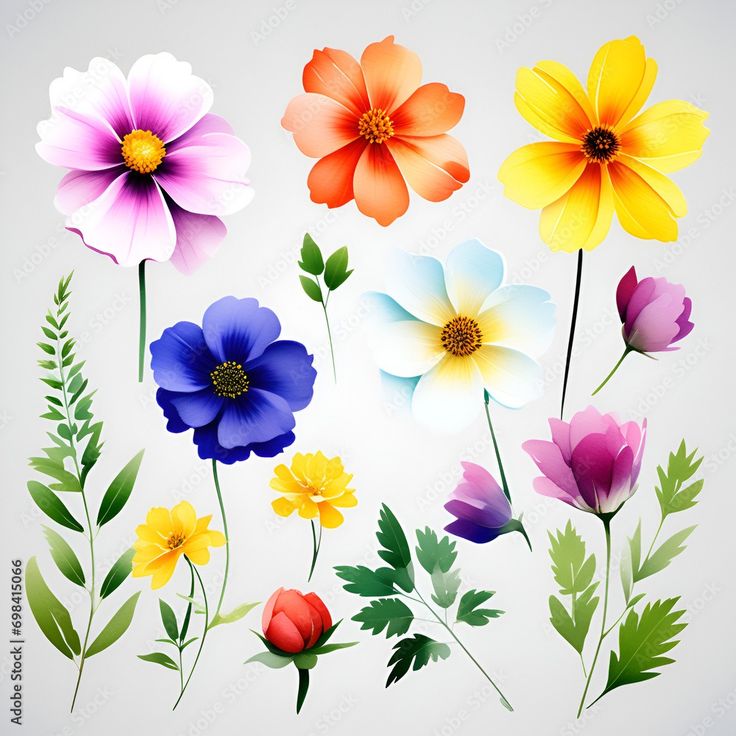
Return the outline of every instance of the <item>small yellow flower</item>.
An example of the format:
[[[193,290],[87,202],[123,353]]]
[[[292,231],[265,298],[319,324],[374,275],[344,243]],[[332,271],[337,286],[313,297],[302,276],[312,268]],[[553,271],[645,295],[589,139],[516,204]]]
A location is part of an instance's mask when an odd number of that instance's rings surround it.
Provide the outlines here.
[[[138,538],[134,544],[135,553],[132,563],[132,577],[152,576],[151,587],[157,589],[165,585],[172,576],[179,558],[184,554],[193,563],[199,565],[208,564],[210,557],[209,546],[217,547],[225,545],[225,536],[220,532],[207,529],[212,515],[197,518],[195,510],[189,502],[182,501],[170,510],[162,507],[155,507],[149,510],[145,523],[135,528]]]
[[[272,502],[273,510],[281,516],[287,517],[297,510],[301,518],[314,519],[318,514],[321,526],[327,528],[336,528],[343,523],[343,515],[335,507],[347,508],[357,505],[354,490],[347,487],[354,475],[345,472],[340,457],[328,458],[319,450],[316,454],[309,453],[305,454],[297,453],[294,457],[290,468],[283,464],[275,468],[275,476],[270,483],[271,488],[285,495]]]

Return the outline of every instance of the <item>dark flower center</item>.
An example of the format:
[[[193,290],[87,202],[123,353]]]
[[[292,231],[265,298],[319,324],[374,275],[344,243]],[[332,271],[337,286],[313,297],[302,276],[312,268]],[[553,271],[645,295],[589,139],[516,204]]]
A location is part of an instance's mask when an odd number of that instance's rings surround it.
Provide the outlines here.
[[[582,151],[587,158],[595,162],[602,163],[606,163],[612,160],[620,148],[620,144],[616,134],[610,129],[601,127],[597,127],[584,134],[582,145]]]
[[[457,357],[467,357],[477,350],[482,346],[482,333],[476,320],[465,316],[456,316],[446,323],[441,332],[440,338],[443,348],[451,354]]]
[[[214,391],[219,396],[233,399],[240,396],[248,391],[250,383],[248,378],[243,369],[242,365],[233,361],[225,361],[214,368],[211,372],[210,377]]]

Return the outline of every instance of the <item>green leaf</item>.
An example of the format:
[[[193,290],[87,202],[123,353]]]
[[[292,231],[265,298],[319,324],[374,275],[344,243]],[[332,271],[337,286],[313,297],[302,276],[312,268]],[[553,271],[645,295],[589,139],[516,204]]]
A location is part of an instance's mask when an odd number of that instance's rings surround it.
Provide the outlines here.
[[[63,575],[72,582],[81,587],[85,587],[85,577],[81,565],[74,551],[68,543],[57,532],[47,527],[43,527],[44,533],[50,548],[52,558]]]
[[[634,579],[635,582],[641,580],[662,570],[668,566],[673,559],[685,549],[684,543],[696,527],[692,526],[680,531],[674,534],[664,542],[650,555],[647,558],[635,574]]]
[[[44,352],[52,356],[56,354],[55,348],[48,344],[42,342],[38,342],[37,345]]]
[[[344,580],[349,584],[343,586],[346,591],[365,597],[381,597],[398,594],[393,585],[394,581],[394,572],[388,568],[380,568],[374,571],[364,566],[338,566],[334,568],[338,577]]]
[[[86,432],[80,432],[80,439],[89,434],[90,438],[87,443],[81,459],[81,463],[83,468],[83,477],[85,477],[98,460],[101,453],[102,443],[100,443],[100,437],[103,425],[103,422],[97,422],[90,426]]]
[[[401,526],[393,513],[386,504],[382,504],[378,525],[379,529],[376,535],[379,542],[382,546],[378,551],[378,555],[394,569],[395,573],[394,577],[395,583],[406,592],[411,592],[414,588],[414,574],[410,549],[405,535]]]
[[[344,246],[334,252],[327,260],[325,267],[324,281],[327,287],[331,290],[337,289],[341,284],[345,282],[352,272],[347,270],[348,260],[348,248]]]
[[[480,591],[473,589],[468,591],[462,596],[458,606],[456,621],[465,623],[471,626],[482,626],[487,624],[491,618],[496,618],[503,614],[503,611],[496,609],[478,608],[495,594],[495,591]]]
[[[388,663],[389,667],[393,666],[386,683],[387,687],[403,678],[410,668],[415,671],[425,666],[431,661],[448,658],[451,650],[447,644],[441,643],[421,634],[414,634],[413,636],[401,640],[394,645],[394,652]]]
[[[321,655],[344,649],[349,648],[358,644],[358,642],[343,642],[341,643],[337,643],[327,644],[323,646],[316,646],[309,650],[312,653],[316,655]]]
[[[296,713],[299,713],[305,700],[309,686],[309,669],[298,669],[299,676],[299,680],[296,707]]]
[[[27,485],[30,495],[38,507],[50,518],[65,527],[83,533],[84,529],[54,492],[42,484],[36,481],[29,481]]]
[[[74,655],[79,655],[81,650],[79,637],[73,626],[69,612],[50,590],[46,584],[40,572],[36,558],[32,556],[26,567],[26,594],[31,611],[39,627],[49,641],[65,656],[72,659]]]
[[[362,624],[360,630],[371,630],[373,635],[378,635],[386,628],[386,638],[403,635],[408,631],[413,620],[413,613],[404,602],[396,598],[383,598],[372,601],[351,619]]]
[[[324,262],[320,249],[309,233],[304,234],[303,244],[301,250],[301,260],[298,265],[306,272],[316,276],[322,274],[324,267]]]
[[[254,655],[244,662],[247,664],[257,662],[273,669],[279,669],[288,666],[293,661],[292,657],[278,655],[268,651],[266,651]]]
[[[299,278],[304,292],[313,300],[320,303],[323,302],[321,289],[319,285],[310,278],[300,274]]]
[[[254,602],[252,603],[245,603],[237,607],[227,614],[219,613],[213,618],[208,627],[209,629],[222,624],[228,624],[239,620],[246,616],[252,609],[259,605],[260,602]]]
[[[140,450],[127,464],[113,480],[103,497],[97,516],[97,526],[100,527],[116,516],[121,510],[127,501],[134,486],[144,451]]]
[[[29,458],[29,464],[36,470],[57,480],[59,482],[50,484],[50,487],[54,490],[62,492],[79,492],[82,490],[78,478],[64,468],[63,462],[59,462],[51,458],[35,457]]]
[[[549,597],[550,622],[557,631],[578,653],[582,653],[587,635],[589,631],[592,619],[599,602],[599,597],[593,595],[599,584],[594,583],[581,594],[576,596],[572,602],[572,616],[567,610],[561,601],[553,595]]]
[[[175,613],[168,603],[162,599],[159,599],[159,605],[161,618],[166,632],[172,640],[177,640],[179,636],[178,626]]]
[[[294,663],[299,670],[303,669],[307,670],[315,667],[318,660],[318,656],[311,651],[304,651],[293,656]]]
[[[135,551],[132,547],[124,552],[114,564],[106,576],[100,589],[100,596],[102,600],[107,597],[119,587],[130,574],[132,570],[132,561]]]
[[[179,667],[173,659],[164,653],[158,652],[154,652],[143,655],[138,655],[138,658],[144,661],[155,663],[170,669],[179,671]]]
[[[455,541],[451,541],[446,535],[439,539],[436,532],[428,527],[423,530],[416,530],[418,545],[416,549],[417,558],[421,566],[431,575],[437,566],[444,573],[450,570],[457,556]]]
[[[619,686],[648,680],[662,674],[653,670],[675,662],[671,658],[663,656],[679,643],[675,637],[686,627],[686,623],[677,623],[684,614],[684,610],[673,610],[680,597],[676,597],[646,605],[640,615],[632,609],[623,623],[619,626],[619,653],[611,652],[609,663],[608,680],[604,690],[596,700]]]
[[[688,453],[683,439],[675,454],[670,452],[666,471],[659,465],[657,471],[659,482],[656,492],[659,501],[663,519],[668,515],[689,509],[696,505],[698,497],[703,487],[703,479],[699,480],[687,486],[683,487],[686,482],[695,474],[702,462],[703,457],[696,458],[697,450]]]
[[[459,569],[444,574],[438,566],[432,574],[431,578],[434,591],[431,597],[436,604],[445,609],[449,608],[454,604],[461,582]]]
[[[591,555],[586,559],[585,554],[586,550],[584,541],[576,532],[569,520],[564,530],[558,530],[556,536],[549,532],[550,546],[549,553],[552,560],[552,569],[554,577],[563,595],[571,595],[584,592],[591,583],[595,572],[595,556]]]
[[[628,543],[623,550],[620,568],[620,573],[625,600],[629,601],[635,580],[639,570],[641,558],[641,522],[639,522],[633,536],[628,539]]]
[[[102,651],[110,646],[118,640],[127,630],[132,620],[140,592],[137,592],[126,601],[112,617],[97,637],[87,649],[85,653],[85,657],[90,657]]]

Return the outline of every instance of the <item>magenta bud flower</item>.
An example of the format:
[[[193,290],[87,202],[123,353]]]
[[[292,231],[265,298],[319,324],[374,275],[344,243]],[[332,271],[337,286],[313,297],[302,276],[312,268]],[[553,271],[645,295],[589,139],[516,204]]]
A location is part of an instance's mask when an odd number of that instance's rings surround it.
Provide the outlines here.
[[[613,414],[601,414],[591,406],[574,415],[569,423],[553,418],[549,419],[552,441],[528,440],[521,446],[535,462],[543,475],[534,479],[534,489],[542,495],[556,498],[581,510],[609,518],[634,494],[640,470],[646,435],[646,419],[640,427],[636,422],[619,423]]]
[[[647,277],[639,282],[633,265],[618,284],[616,295],[617,308],[622,322],[622,333],[625,344],[624,353],[606,378],[592,394],[599,392],[617,370],[627,355],[631,352],[647,353],[667,352],[679,349],[674,344],[689,334],[695,325],[690,320],[692,304],[682,285],[672,283],[662,277],[657,278]]]
[[[503,534],[513,531],[520,531],[529,542],[520,520],[513,519],[511,506],[501,487],[486,469],[472,462],[461,462],[464,471],[462,480],[455,489],[444,508],[457,518],[445,527],[446,532],[478,544],[486,543]]]

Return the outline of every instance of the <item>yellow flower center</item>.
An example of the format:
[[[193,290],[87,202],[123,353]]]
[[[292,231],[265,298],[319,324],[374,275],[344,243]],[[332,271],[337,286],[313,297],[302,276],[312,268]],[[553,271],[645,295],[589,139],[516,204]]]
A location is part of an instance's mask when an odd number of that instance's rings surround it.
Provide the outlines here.
[[[387,112],[380,108],[373,108],[362,115],[358,123],[358,130],[359,134],[366,138],[369,143],[376,143],[381,144],[394,135],[393,124]]]
[[[184,534],[180,532],[173,532],[169,537],[167,541],[167,547],[171,550],[181,547],[185,540]]]
[[[476,320],[468,317],[458,315],[447,322],[441,331],[440,338],[443,348],[449,353],[457,357],[468,357],[482,346],[482,333]]]
[[[586,133],[583,139],[581,147],[583,153],[591,161],[599,163],[608,163],[614,158],[620,147],[620,143],[618,138],[614,131],[608,128],[596,127]]]
[[[250,382],[241,365],[233,361],[225,361],[214,368],[210,375],[214,391],[219,396],[233,399],[238,397],[247,392],[249,388]]]
[[[129,168],[141,174],[149,174],[156,170],[163,160],[166,154],[166,150],[163,141],[149,130],[136,129],[124,136],[121,146],[122,155],[125,165]]]

